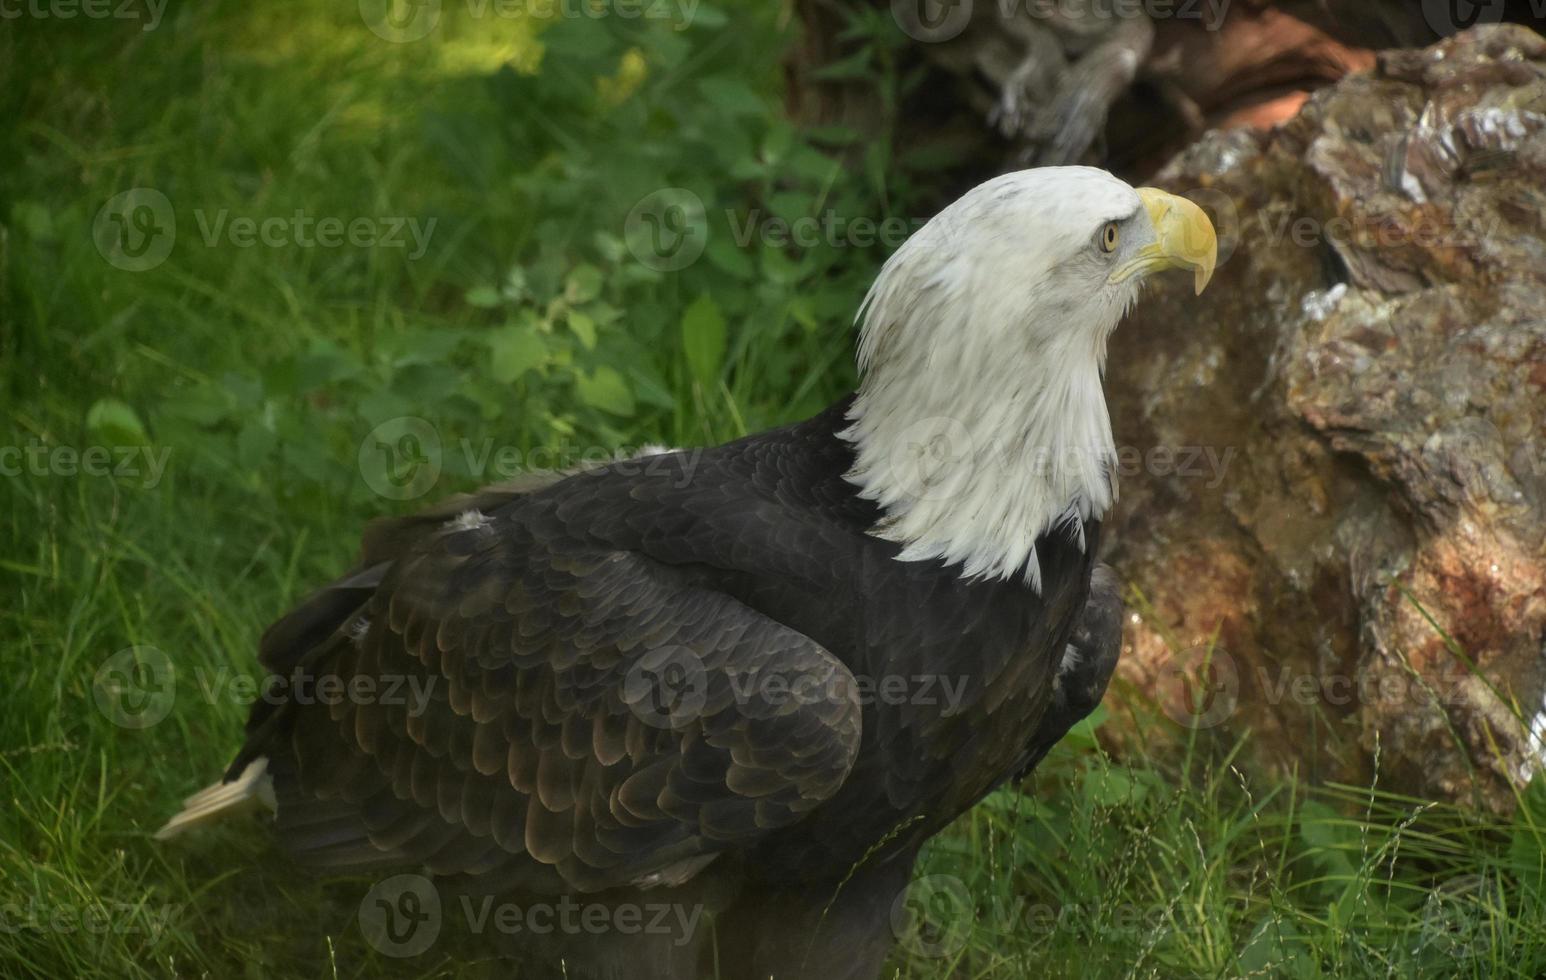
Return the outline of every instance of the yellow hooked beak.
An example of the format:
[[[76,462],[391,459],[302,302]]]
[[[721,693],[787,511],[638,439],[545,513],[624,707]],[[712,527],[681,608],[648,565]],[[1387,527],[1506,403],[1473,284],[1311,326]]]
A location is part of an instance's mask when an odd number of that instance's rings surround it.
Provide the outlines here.
[[[1217,262],[1217,239],[1213,225],[1202,208],[1188,199],[1154,188],[1142,188],[1137,191],[1157,233],[1155,242],[1143,248],[1134,258],[1117,269],[1110,278],[1113,283],[1123,282],[1135,275],[1147,275],[1159,270],[1177,268],[1194,270],[1196,293],[1200,295],[1212,277]]]

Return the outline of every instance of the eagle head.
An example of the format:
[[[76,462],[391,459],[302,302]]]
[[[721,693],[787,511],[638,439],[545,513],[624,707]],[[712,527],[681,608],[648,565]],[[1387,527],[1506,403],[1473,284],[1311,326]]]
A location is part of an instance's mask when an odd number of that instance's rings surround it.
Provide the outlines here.
[[[1009,173],[983,183],[940,212],[898,249],[885,264],[860,308],[859,364],[862,378],[844,437],[854,444],[856,462],[848,478],[886,514],[874,532],[905,545],[899,557],[960,563],[966,575],[1004,577],[1020,574],[1039,588],[1036,540],[1062,526],[1082,536],[1082,521],[1100,517],[1115,499],[1114,449],[1102,385],[1108,337],[1138,298],[1147,277],[1166,268],[1190,270],[1198,293],[1210,282],[1217,260],[1217,241],[1210,219],[1195,203],[1159,189],[1133,187],[1103,170],[1085,167],[1053,167]]]

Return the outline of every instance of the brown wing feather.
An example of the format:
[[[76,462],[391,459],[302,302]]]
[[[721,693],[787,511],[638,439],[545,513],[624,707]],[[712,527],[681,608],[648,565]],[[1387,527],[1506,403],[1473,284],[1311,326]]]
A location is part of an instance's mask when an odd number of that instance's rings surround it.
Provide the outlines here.
[[[386,705],[364,698],[288,703],[280,720],[255,733],[244,756],[276,753],[281,835],[300,859],[329,868],[423,861],[436,873],[500,873],[502,886],[598,889],[691,875],[724,849],[744,845],[795,821],[839,789],[859,749],[860,715],[855,686],[845,667],[812,640],[750,609],[685,572],[633,552],[604,550],[573,541],[541,521],[542,507],[513,507],[480,526],[420,527],[353,617],[297,663],[296,671],[397,692],[411,703]],[[648,668],[683,673],[686,683],[667,691],[648,683]],[[673,697],[682,703],[669,715],[655,709]],[[255,744],[284,732],[286,746]]]

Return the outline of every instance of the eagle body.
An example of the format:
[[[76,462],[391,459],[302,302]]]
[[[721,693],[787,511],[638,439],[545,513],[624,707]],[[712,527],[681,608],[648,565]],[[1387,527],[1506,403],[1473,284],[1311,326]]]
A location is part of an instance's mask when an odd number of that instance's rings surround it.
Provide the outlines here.
[[[228,778],[262,758],[275,785],[279,839],[300,864],[334,871],[423,866],[465,888],[531,897],[639,891],[639,899],[685,875],[715,880],[726,911],[786,892],[837,895],[837,882],[869,864],[910,867],[919,845],[1065,733],[1071,718],[1048,714],[1056,671],[1087,596],[1098,524],[1085,527],[1085,549],[1067,528],[1043,540],[1044,595],[1023,580],[967,580],[940,562],[899,563],[899,544],[871,535],[878,511],[848,480],[854,449],[839,437],[851,399],[812,419],[700,452],[673,452],[580,472],[538,489],[491,490],[373,530],[361,566],[269,629],[262,646],[263,666],[298,692],[322,677],[374,677],[376,690],[428,691],[424,705],[263,699]],[[661,650],[690,666],[681,686],[630,704],[629,667]],[[659,706],[675,693],[693,702],[661,717]]]
[[[946,210],[935,252],[898,251],[867,301],[860,390],[811,419],[708,449],[669,451],[484,490],[367,529],[358,565],[268,628],[259,648],[272,688],[255,706],[225,785],[201,792],[162,832],[166,836],[260,794],[273,796],[277,838],[300,865],[327,872],[420,870],[446,894],[643,906],[665,902],[709,913],[710,925],[659,935],[518,936],[511,953],[571,977],[875,978],[883,966],[918,848],[996,786],[1029,770],[1102,697],[1120,648],[1121,598],[1110,570],[1096,564],[1101,512],[1114,493],[1099,376],[1105,337],[1137,292],[1124,268],[1146,270],[1187,251],[1174,241],[1173,199],[1146,198],[1103,172],[1078,169],[999,177]],[[1018,234],[1038,215],[1052,228],[1070,227],[1029,292],[1052,291],[1064,275],[1100,285],[1083,300],[1020,307],[999,296],[977,314],[1033,320],[1008,356],[1002,338],[961,338],[954,360],[983,359],[973,385],[955,368],[927,379],[918,376],[939,341],[944,299],[981,293],[977,274],[1014,243],[979,229],[998,222]],[[940,250],[969,224],[982,255]],[[1120,252],[1110,243],[1119,220],[1138,240]],[[926,413],[956,407],[942,431]],[[326,679],[349,696],[320,698]]]

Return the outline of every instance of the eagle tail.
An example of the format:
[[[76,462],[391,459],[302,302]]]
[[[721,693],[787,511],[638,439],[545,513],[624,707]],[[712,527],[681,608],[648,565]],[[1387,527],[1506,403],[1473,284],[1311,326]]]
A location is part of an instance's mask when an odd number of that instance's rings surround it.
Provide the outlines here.
[[[193,827],[199,826],[228,814],[248,810],[260,804],[274,810],[275,801],[272,779],[267,771],[268,759],[258,758],[247,765],[236,779],[212,784],[187,798],[182,809],[154,834],[156,840],[167,840]]]

